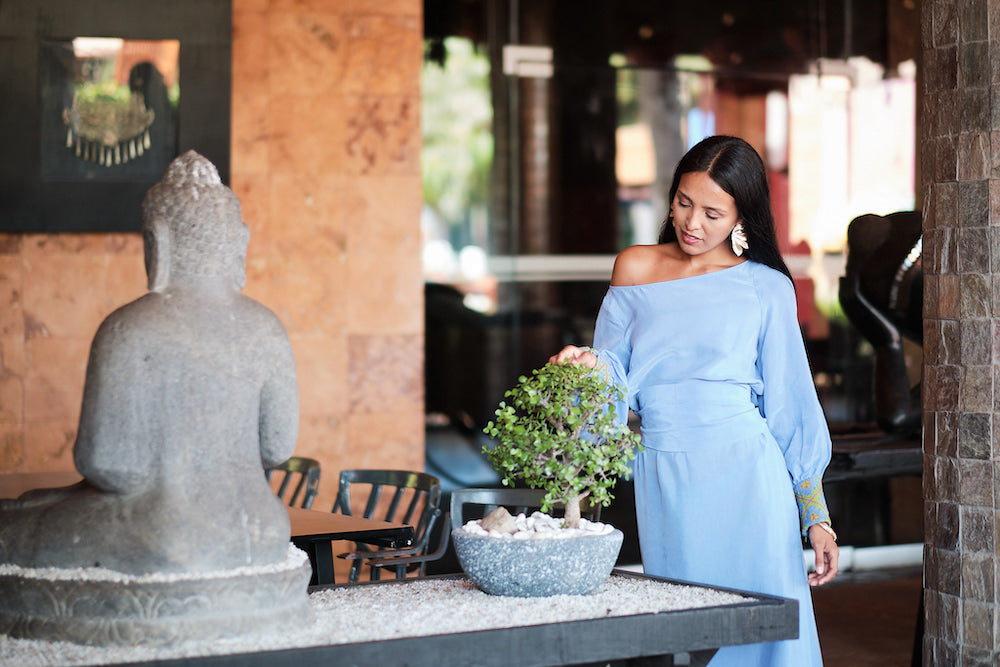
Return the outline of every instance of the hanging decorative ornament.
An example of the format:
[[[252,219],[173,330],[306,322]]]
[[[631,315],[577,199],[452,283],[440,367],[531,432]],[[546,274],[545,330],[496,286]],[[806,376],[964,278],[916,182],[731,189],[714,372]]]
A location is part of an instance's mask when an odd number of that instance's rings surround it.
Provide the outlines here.
[[[737,256],[741,256],[745,250],[749,249],[748,241],[742,223],[737,223],[731,233],[731,246],[733,251]]]
[[[72,149],[77,157],[107,167],[124,164],[141,156],[151,146],[149,129],[155,120],[155,112],[145,106],[143,95],[133,91],[127,100],[104,96],[86,97],[76,94],[71,108],[63,110],[63,120],[67,127],[66,144],[67,149]]]

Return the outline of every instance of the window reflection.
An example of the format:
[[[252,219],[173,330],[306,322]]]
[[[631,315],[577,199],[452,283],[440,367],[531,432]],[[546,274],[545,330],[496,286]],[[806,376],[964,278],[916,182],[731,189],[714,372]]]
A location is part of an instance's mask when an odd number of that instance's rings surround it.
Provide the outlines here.
[[[42,177],[51,180],[125,180],[157,177],[177,154],[178,105],[180,92],[178,58],[180,45],[178,40],[128,40],[116,38],[79,37],[71,40],[42,42]]]
[[[888,77],[882,67],[864,58],[816,61],[810,71],[798,74],[730,74],[714,70],[701,56],[681,56],[662,69],[617,67],[614,72],[614,152],[604,165],[588,164],[584,169],[607,169],[616,190],[617,218],[605,222],[602,210],[592,210],[589,222],[559,210],[566,197],[558,188],[580,187],[565,144],[587,140],[565,110],[587,102],[576,97],[546,102],[547,123],[526,124],[539,114],[515,107],[529,97],[524,93],[495,138],[507,164],[520,165],[516,152],[527,150],[529,132],[549,131],[548,173],[562,175],[544,201],[530,201],[531,206],[544,208],[550,240],[564,234],[581,234],[585,224],[618,227],[611,240],[594,243],[582,254],[525,254],[517,214],[534,191],[515,181],[524,174],[491,174],[489,61],[468,42],[447,38],[445,66],[428,62],[423,87],[425,154],[424,266],[427,283],[445,283],[461,293],[466,307],[492,317],[479,323],[484,368],[477,369],[485,406],[494,405],[517,376],[539,366],[563,342],[587,344],[616,252],[629,245],[655,243],[667,209],[666,195],[674,167],[687,148],[712,133],[741,135],[760,152],[768,169],[780,248],[796,280],[800,320],[827,415],[832,423],[859,423],[873,420],[872,348],[847,321],[838,301],[839,278],[844,275],[847,225],[858,215],[912,210],[915,204],[915,66],[906,62]],[[606,84],[607,69],[558,66],[553,74],[565,91],[599,89]],[[506,213],[489,209],[484,182],[510,194]],[[517,78],[507,79],[509,98],[517,100]],[[919,382],[919,355],[908,362]],[[446,322],[428,323],[429,336]],[[447,68],[465,66],[464,75]]]

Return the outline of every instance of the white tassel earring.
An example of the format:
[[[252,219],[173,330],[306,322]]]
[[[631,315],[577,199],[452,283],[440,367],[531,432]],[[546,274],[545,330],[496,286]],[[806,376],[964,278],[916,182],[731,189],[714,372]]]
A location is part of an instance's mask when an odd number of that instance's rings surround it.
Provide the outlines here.
[[[742,223],[738,222],[735,226],[731,233],[731,246],[733,251],[736,256],[741,256],[749,247],[746,235]]]

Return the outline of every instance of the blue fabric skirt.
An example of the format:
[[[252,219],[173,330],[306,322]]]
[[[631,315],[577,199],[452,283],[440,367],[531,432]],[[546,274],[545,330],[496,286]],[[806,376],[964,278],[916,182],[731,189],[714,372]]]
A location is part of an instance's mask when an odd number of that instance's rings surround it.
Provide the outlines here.
[[[798,599],[800,620],[799,639],[728,647],[720,649],[709,665],[806,667],[823,664],[804,563],[798,511],[787,466],[778,446],[760,417],[748,415],[724,428],[683,435],[643,431],[645,450],[637,455],[634,473],[638,530],[644,571],[648,574],[692,582]]]

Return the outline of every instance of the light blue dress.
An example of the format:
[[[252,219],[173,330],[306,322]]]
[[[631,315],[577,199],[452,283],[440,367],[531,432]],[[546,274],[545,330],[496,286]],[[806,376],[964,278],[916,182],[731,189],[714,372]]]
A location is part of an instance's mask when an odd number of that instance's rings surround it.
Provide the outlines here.
[[[723,648],[710,665],[805,667],[822,663],[802,551],[802,531],[817,521],[829,521],[820,483],[831,453],[827,424],[815,390],[796,315],[796,303],[791,281],[778,271],[752,261],[707,274],[651,284],[609,287],[595,329],[594,351],[615,382],[626,387],[628,404],[640,417],[644,449],[636,458],[634,478],[640,547],[646,574],[799,599],[800,639]]]

